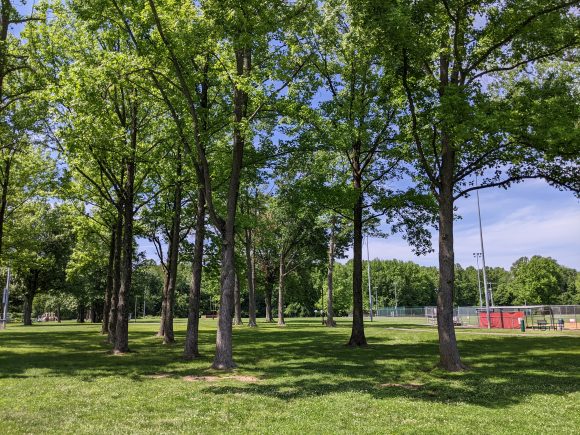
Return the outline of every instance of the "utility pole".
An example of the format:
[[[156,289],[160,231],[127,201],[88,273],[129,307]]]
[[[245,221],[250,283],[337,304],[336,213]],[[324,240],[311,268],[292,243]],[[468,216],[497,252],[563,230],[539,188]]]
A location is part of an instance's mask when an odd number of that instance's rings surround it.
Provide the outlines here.
[[[477,200],[478,214],[480,235],[481,253],[482,257],[483,273],[483,277],[485,293],[486,311],[486,315],[487,319],[488,329],[491,329],[490,303],[487,280],[486,268],[485,259],[484,246],[482,228],[481,214],[480,207],[479,190],[476,191]],[[477,175],[476,176],[476,185],[478,184]]]
[[[373,305],[371,287],[371,278],[370,265],[369,244],[369,238],[367,235],[367,265],[368,281],[368,285],[370,316],[370,320],[372,323],[373,319]]]
[[[481,308],[483,304],[482,300],[481,285],[480,273],[479,262],[479,258],[481,255],[481,253],[473,253],[473,255],[476,259],[477,265],[477,275],[478,283],[479,303],[479,307]]]

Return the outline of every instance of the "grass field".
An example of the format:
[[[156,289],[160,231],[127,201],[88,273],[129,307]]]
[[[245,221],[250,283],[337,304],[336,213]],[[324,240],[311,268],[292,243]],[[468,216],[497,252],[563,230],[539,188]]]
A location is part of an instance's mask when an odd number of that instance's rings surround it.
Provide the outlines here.
[[[157,326],[154,322],[130,324],[130,342],[133,352],[123,356],[111,356],[97,325],[66,323],[27,327],[13,326],[0,333],[0,433],[159,433],[178,432],[201,433],[475,433],[580,434],[580,334],[547,332],[494,334],[471,330],[458,332],[460,350],[471,371],[450,374],[433,368],[437,360],[437,334],[432,328],[395,319],[367,323],[368,348],[351,349],[344,346],[350,331],[348,319],[342,320],[336,329],[326,329],[313,319],[290,319],[286,328],[260,323],[257,329],[235,328],[235,358],[239,368],[233,373],[223,374],[210,371],[216,321],[201,320],[202,358],[191,363],[180,360],[186,323],[176,320],[176,346],[163,346],[154,335]]]

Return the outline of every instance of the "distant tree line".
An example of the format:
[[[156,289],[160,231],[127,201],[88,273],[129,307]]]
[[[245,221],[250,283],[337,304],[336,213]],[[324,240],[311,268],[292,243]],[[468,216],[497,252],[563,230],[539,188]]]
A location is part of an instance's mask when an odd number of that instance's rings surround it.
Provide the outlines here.
[[[536,304],[569,305],[580,304],[580,272],[558,264],[553,258],[534,256],[519,258],[508,271],[500,267],[488,267],[487,272],[496,305],[532,305]],[[385,307],[413,307],[432,306],[436,304],[438,275],[436,267],[425,267],[409,261],[375,259],[371,261],[371,286],[374,309]],[[101,287],[103,282],[78,281],[72,273],[69,265],[61,271],[52,270],[57,276],[64,277],[69,270],[65,286],[55,281],[44,287],[36,296],[29,315],[34,317],[51,312],[58,319],[75,319],[80,322],[89,321],[96,323],[101,322],[103,302]],[[293,275],[286,287],[286,302],[284,312],[286,317],[310,317],[328,309],[326,304],[327,290],[324,271],[315,268]],[[144,308],[147,316],[160,316],[162,312],[164,277],[163,268],[151,260],[143,259],[137,263],[134,273],[134,290],[131,306],[138,317],[142,317]],[[471,265],[465,268],[458,264],[455,266],[457,279],[454,306],[479,306],[479,287],[483,293],[483,282],[478,282],[477,269]],[[352,305],[350,285],[352,281],[352,259],[345,263],[337,263],[334,276],[334,316],[349,316],[352,312]],[[189,264],[181,263],[178,268],[174,312],[175,317],[186,318],[188,314],[188,295],[191,276]],[[217,274],[207,274],[207,281],[203,284],[205,291],[200,302],[200,314],[215,314],[219,301],[219,283]],[[27,305],[27,289],[17,280],[11,306],[12,317],[20,318]],[[266,277],[258,276],[256,285],[256,313],[259,321],[266,319]],[[240,293],[241,317],[248,317],[249,302],[247,286],[241,283]],[[96,269],[91,273],[87,271],[86,275],[97,278],[103,271]],[[368,292],[364,294],[364,310],[368,312],[369,308]],[[366,290],[368,284],[366,273],[362,282]],[[277,307],[277,296],[273,295],[273,303]],[[277,308],[273,308],[273,314],[277,317]]]

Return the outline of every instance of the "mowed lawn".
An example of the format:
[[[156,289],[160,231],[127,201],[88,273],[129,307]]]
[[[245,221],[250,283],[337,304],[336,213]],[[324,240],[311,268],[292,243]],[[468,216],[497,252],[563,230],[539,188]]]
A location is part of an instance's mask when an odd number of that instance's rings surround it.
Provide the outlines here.
[[[337,329],[327,329],[314,319],[290,319],[286,328],[260,323],[258,328],[235,327],[235,356],[239,368],[230,374],[210,371],[215,335],[215,320],[201,320],[202,358],[191,363],[181,360],[185,320],[176,320],[176,346],[163,346],[155,336],[156,322],[130,324],[130,344],[133,352],[123,356],[111,356],[97,325],[65,323],[25,327],[13,325],[0,333],[0,433],[260,433],[447,433],[473,433],[580,434],[580,332],[540,332],[521,334],[488,334],[474,330],[458,332],[460,350],[471,371],[449,374],[434,368],[437,358],[437,337],[435,329],[401,321],[380,321],[366,324],[369,346],[360,350],[344,347],[351,331],[348,319],[340,320]]]

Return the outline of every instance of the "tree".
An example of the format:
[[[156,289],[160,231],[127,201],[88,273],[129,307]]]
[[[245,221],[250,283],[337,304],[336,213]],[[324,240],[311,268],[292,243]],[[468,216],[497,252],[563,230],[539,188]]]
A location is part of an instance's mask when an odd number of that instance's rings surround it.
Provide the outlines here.
[[[397,224],[395,219],[406,209],[412,210],[416,200],[419,211],[425,201],[418,192],[409,191],[408,165],[405,165],[406,149],[398,144],[396,121],[401,115],[403,108],[393,69],[381,63],[380,52],[376,50],[360,22],[354,19],[356,14],[352,5],[337,1],[325,1],[322,7],[322,19],[317,25],[310,44],[313,55],[313,74],[323,93],[329,95],[317,103],[310,130],[304,136],[307,141],[316,143],[340,158],[331,168],[349,174],[349,186],[343,186],[342,198],[348,198],[330,206],[352,222],[353,256],[353,322],[349,346],[366,346],[366,339],[364,331],[362,250],[364,233],[369,233],[380,223],[380,219],[384,216],[393,229],[404,229],[410,224],[413,230],[408,233],[411,242],[419,242],[429,246],[429,239],[422,230],[424,219],[415,211],[417,222],[407,219]],[[412,238],[421,234],[420,240]]]
[[[512,266],[510,270],[510,278],[503,291],[509,293],[513,298],[511,303],[518,305],[522,305],[527,304],[531,305],[556,304],[561,302],[561,297],[567,290],[567,283],[565,275],[565,270],[554,259],[538,256],[534,256],[530,258],[523,257],[516,261]]]
[[[43,172],[34,166],[34,157],[28,154],[37,154],[38,150],[33,149],[29,134],[34,125],[37,106],[33,102],[32,94],[38,89],[38,83],[34,80],[25,42],[13,29],[16,26],[39,18],[34,16],[24,17],[18,12],[15,6],[26,2],[13,2],[9,0],[3,0],[0,4],[0,254],[1,256],[4,239],[4,225],[10,209],[22,201],[26,201],[30,195],[29,186],[34,191],[39,190],[45,178],[35,176]],[[13,191],[16,179],[20,181],[27,180],[27,185],[18,185],[17,192]],[[14,193],[20,197],[15,200]]]
[[[17,279],[22,283],[23,313],[23,325],[32,325],[32,309],[35,296],[40,292],[63,290],[66,276],[66,269],[71,253],[74,241],[74,234],[71,223],[70,210],[64,205],[51,205],[44,201],[34,201],[26,204],[19,220],[14,226],[10,225],[10,242],[11,260]]]
[[[170,149],[158,166],[156,183],[159,192],[143,209],[141,215],[141,222],[147,238],[154,244],[159,261],[164,271],[165,279],[162,293],[163,297],[160,326],[158,336],[162,337],[164,344],[174,343],[173,320],[179,258],[183,245],[191,230],[195,216],[191,209],[192,202],[184,189],[189,180],[184,173],[181,142],[177,141],[174,151]]]
[[[408,120],[403,127],[416,157],[416,165],[421,171],[439,206],[439,260],[440,278],[437,310],[441,367],[451,371],[464,370],[457,347],[453,324],[454,270],[453,222],[455,201],[478,189],[497,186],[506,187],[525,178],[545,178],[550,182],[578,192],[578,159],[569,152],[573,144],[564,139],[571,137],[562,128],[546,130],[546,124],[528,113],[524,118],[518,115],[522,98],[516,94],[527,93],[522,83],[535,83],[527,88],[554,89],[551,76],[559,76],[558,69],[545,77],[522,73],[525,68],[537,68],[547,61],[571,54],[578,44],[577,25],[579,19],[573,8],[575,1],[531,0],[523,6],[515,2],[502,3],[493,1],[474,2],[444,0],[398,4],[391,2],[362,1],[360,18],[383,52],[385,65],[397,65],[407,102]],[[558,122],[573,130],[578,107],[569,86],[559,86],[558,101],[572,110]],[[478,184],[474,178],[478,173],[481,177]]]
[[[89,23],[93,5],[72,4],[51,4],[50,21],[29,28],[27,35],[35,49],[35,61],[46,84],[45,96],[50,108],[46,129],[55,147],[67,161],[68,168],[89,187],[95,204],[101,207],[111,206],[115,211],[115,217],[109,221],[110,229],[114,228],[115,244],[113,287],[108,331],[116,353],[128,352],[128,319],[134,243],[134,216],[146,201],[146,193],[155,195],[148,191],[148,175],[157,159],[155,152],[160,150],[166,130],[160,126],[161,114],[155,102],[148,99],[144,81],[133,73],[137,67],[136,59],[131,56],[131,41],[126,38],[124,33],[103,23]],[[94,38],[94,32],[98,32],[99,38]]]

